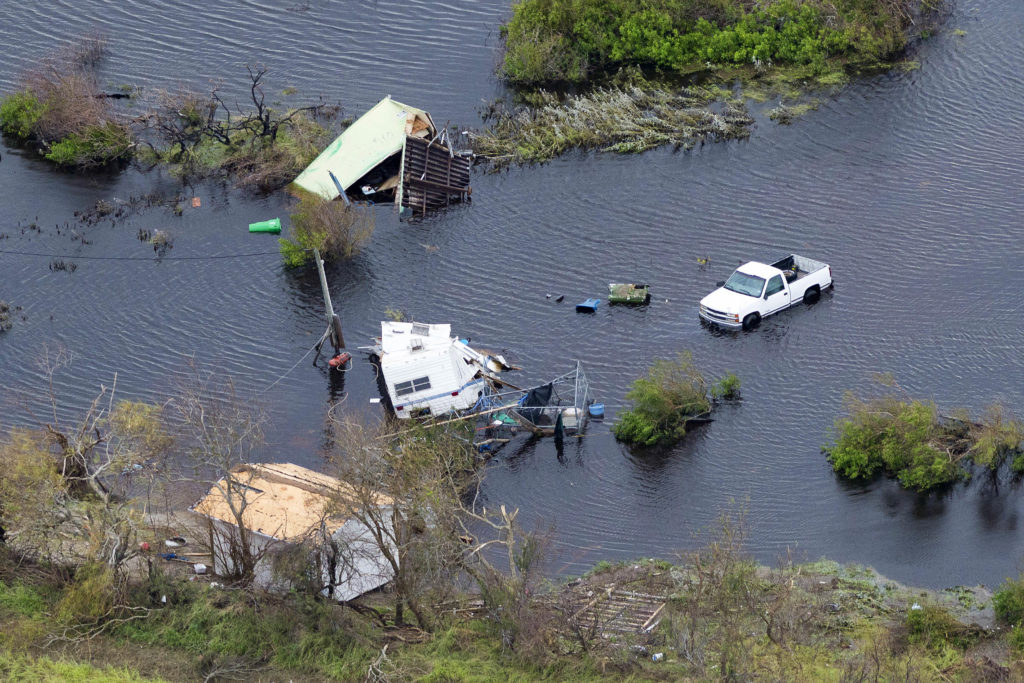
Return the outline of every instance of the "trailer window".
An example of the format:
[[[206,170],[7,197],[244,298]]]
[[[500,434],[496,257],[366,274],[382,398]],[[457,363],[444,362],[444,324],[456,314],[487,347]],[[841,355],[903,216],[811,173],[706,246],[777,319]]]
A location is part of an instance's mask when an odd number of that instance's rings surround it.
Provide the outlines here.
[[[782,275],[776,275],[769,280],[765,295],[766,297],[779,292],[783,290]]]
[[[762,278],[746,274],[739,271],[735,271],[726,282],[724,286],[728,290],[749,296],[756,297],[760,297],[764,287],[765,280]]]
[[[432,388],[428,377],[424,377],[413,380],[396,383],[394,386],[396,396],[399,397]]]

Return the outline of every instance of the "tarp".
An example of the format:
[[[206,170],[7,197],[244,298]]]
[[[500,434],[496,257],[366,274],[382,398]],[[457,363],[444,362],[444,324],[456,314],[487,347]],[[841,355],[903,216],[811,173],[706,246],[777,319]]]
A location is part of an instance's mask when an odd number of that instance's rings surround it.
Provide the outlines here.
[[[338,197],[339,192],[327,171],[333,172],[343,188],[347,189],[372,169],[402,149],[406,135],[406,127],[410,114],[422,118],[433,128],[433,124],[427,112],[395,101],[386,97],[353,123],[320,154],[293,182],[296,186],[330,200]]]
[[[522,402],[521,407],[518,412],[524,418],[534,424],[538,424],[544,412],[543,408],[549,404],[553,390],[553,384],[549,384],[533,388],[527,393]]]

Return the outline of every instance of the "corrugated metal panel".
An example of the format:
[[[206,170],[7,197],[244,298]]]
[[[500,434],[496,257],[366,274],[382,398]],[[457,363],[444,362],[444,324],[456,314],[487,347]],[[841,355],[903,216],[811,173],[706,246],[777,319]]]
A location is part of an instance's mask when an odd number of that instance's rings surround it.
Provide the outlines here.
[[[403,186],[400,200],[402,206],[423,213],[428,209],[446,206],[455,201],[464,201],[471,194],[470,179],[471,158],[452,155],[448,148],[438,143],[411,137],[406,139],[402,170]]]

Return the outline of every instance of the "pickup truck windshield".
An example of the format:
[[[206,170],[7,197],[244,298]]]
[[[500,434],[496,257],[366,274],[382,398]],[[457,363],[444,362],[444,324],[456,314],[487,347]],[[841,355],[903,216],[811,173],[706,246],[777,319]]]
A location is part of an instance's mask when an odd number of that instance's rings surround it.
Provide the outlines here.
[[[765,280],[762,278],[746,274],[739,271],[735,271],[726,282],[724,286],[728,290],[753,297],[760,297],[764,287]]]

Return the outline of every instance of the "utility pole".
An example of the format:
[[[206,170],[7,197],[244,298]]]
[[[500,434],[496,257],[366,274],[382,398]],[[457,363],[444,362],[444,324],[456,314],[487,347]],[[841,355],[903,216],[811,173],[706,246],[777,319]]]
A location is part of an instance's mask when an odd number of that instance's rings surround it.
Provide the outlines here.
[[[341,350],[345,345],[340,318],[334,311],[325,274],[324,263],[318,250],[314,248],[314,257],[317,267],[325,305],[325,314],[328,327],[323,339],[316,346],[317,353],[314,359],[314,365],[318,358],[321,346],[326,338],[330,338],[334,351],[334,359],[341,355]]]

